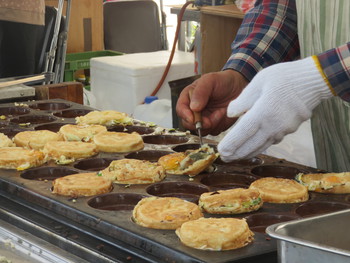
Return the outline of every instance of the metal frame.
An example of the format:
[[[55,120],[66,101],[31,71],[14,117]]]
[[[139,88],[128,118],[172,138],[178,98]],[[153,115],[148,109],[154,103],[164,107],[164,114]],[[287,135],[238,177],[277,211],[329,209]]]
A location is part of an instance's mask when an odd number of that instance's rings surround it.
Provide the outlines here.
[[[44,74],[47,73],[53,77],[50,79],[46,79],[44,84],[58,83],[63,81],[64,74],[64,70],[65,58],[67,47],[68,31],[69,23],[71,8],[71,0],[67,0],[66,15],[65,13],[66,21],[64,24],[65,28],[64,28],[63,32],[59,33],[60,29],[60,25],[62,17],[64,0],[59,0],[58,4],[58,8],[56,18],[54,32],[49,52],[47,52],[46,59]],[[57,50],[57,56],[55,55]],[[55,62],[56,58],[58,61]]]

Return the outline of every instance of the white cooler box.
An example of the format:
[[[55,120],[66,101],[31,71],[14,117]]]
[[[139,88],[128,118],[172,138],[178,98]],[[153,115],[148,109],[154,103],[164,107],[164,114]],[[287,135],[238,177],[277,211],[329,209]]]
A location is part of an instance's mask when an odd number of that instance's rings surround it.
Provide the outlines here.
[[[136,106],[142,103],[145,97],[151,94],[158,84],[161,78],[170,57],[170,51],[159,51],[155,52],[127,54],[119,56],[97,57],[91,59],[90,63],[91,85],[91,91],[96,101],[94,107],[101,110],[115,110],[127,113],[132,114]],[[194,54],[188,52],[176,51],[168,74],[162,86],[156,95],[160,99],[167,99],[171,100],[171,94],[168,82],[171,81],[195,75],[194,70]]]

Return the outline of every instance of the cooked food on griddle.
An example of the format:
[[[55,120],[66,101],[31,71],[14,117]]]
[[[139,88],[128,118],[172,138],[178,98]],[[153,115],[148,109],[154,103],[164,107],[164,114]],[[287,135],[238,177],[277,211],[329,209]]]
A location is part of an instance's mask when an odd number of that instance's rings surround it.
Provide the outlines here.
[[[161,181],[166,177],[165,172],[163,167],[157,163],[149,162],[151,161],[132,159],[113,160],[108,167],[100,172],[101,175],[108,178],[116,183],[123,184],[147,184]]]
[[[188,175],[192,177],[207,169],[211,169],[211,166],[218,156],[214,149],[206,144],[200,148],[196,150],[188,150],[183,153],[175,153],[167,155],[161,157],[158,161],[165,169],[168,174],[175,174]]]
[[[133,210],[133,221],[140,226],[157,229],[176,229],[181,226],[185,222],[197,219],[203,216],[197,204],[178,198],[174,197],[147,197],[140,200]]]
[[[45,163],[46,161],[45,155],[42,151],[30,149],[26,149],[21,147],[2,147],[0,150],[0,168],[11,169],[24,170],[32,167],[36,167],[41,165]]]
[[[51,159],[55,160],[57,164],[68,164],[73,162],[78,159],[90,157],[96,155],[98,151],[96,144],[77,141],[52,141],[46,143],[43,150],[50,160]]]
[[[52,141],[62,141],[63,139],[59,134],[48,130],[36,130],[34,131],[25,131],[17,133],[14,137],[13,140],[16,145],[16,146],[31,149],[37,149],[35,150],[43,149],[46,143]]]
[[[183,152],[175,152],[177,153],[173,153],[165,155],[159,158],[158,162],[162,165],[167,172],[170,172],[175,171],[179,169],[180,163],[186,156],[187,155]]]
[[[186,246],[202,250],[206,250],[219,251],[237,249],[246,246],[254,240],[254,235],[253,233],[244,219],[230,218],[203,218],[205,217],[183,223],[176,231],[176,235],[181,239],[179,240]]]
[[[106,127],[102,125],[97,125],[92,124],[92,125],[81,124],[81,125],[68,124],[63,126],[62,126],[59,131],[59,132],[66,141],[76,141],[91,142],[94,136],[99,133],[102,132],[107,131]]]
[[[90,196],[102,194],[107,193],[111,191],[113,187],[112,181],[107,178],[100,176],[95,172],[93,173],[81,173],[69,175],[55,179],[53,183],[52,193],[60,195],[73,197],[86,196]]]
[[[264,202],[275,203],[295,203],[307,201],[309,197],[307,188],[303,185],[299,183],[294,180],[281,178],[265,177],[252,182],[249,188],[252,189],[256,189],[259,191]]]
[[[76,123],[79,124],[97,124],[107,126],[111,126],[120,124],[123,125],[129,125],[133,124],[133,120],[125,113],[111,110],[107,110],[105,111],[94,111],[90,112],[83,116],[76,117]]]
[[[235,188],[237,189],[220,190],[213,192],[207,192],[200,195],[199,202],[199,206],[202,211],[213,214],[237,214],[255,211],[259,209],[263,205],[263,201],[260,194],[258,190],[254,189]]]
[[[15,146],[14,142],[6,135],[4,133],[0,133],[0,147],[11,147]]]
[[[93,142],[96,144],[99,151],[106,152],[123,153],[141,150],[144,148],[144,143],[142,137],[138,133],[134,132],[130,134],[122,132],[112,132],[107,131],[96,134],[93,138]]]
[[[350,172],[342,172],[340,173],[322,173],[306,174],[300,173],[296,176],[296,180],[300,183],[307,187],[308,190],[322,193],[345,194],[350,193]]]

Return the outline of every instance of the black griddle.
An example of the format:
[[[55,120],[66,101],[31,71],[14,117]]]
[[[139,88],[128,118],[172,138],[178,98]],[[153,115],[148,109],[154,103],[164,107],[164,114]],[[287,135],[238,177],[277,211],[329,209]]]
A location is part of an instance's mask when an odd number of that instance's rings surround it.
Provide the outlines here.
[[[124,158],[131,158],[155,161],[165,154],[199,148],[198,137],[190,134],[180,136],[169,133],[160,135],[154,134],[156,127],[147,127],[141,122],[136,122],[134,126],[115,126],[109,130],[129,132],[137,131],[142,135],[146,147],[141,151],[124,154],[115,154],[101,153],[91,158],[79,160],[72,164],[63,166],[50,161],[43,166],[22,171],[0,169],[0,202],[1,206],[0,217],[13,222],[13,215],[32,221],[39,226],[61,237],[66,235],[68,242],[53,240],[58,246],[79,251],[75,246],[71,247],[67,243],[78,244],[81,251],[81,258],[90,257],[86,250],[101,257],[95,257],[94,262],[207,262],[215,263],[230,262],[277,262],[277,242],[264,233],[266,227],[272,224],[335,211],[350,208],[349,195],[335,195],[311,193],[308,201],[296,204],[275,204],[265,203],[261,209],[256,212],[238,215],[215,215],[203,214],[207,217],[230,217],[245,218],[255,235],[254,243],[239,249],[219,252],[199,250],[183,246],[173,230],[160,230],[144,228],[135,224],[131,219],[133,206],[144,196],[176,196],[196,203],[202,192],[239,187],[247,188],[251,182],[259,178],[269,176],[293,179],[300,172],[321,172],[316,169],[269,156],[261,155],[251,159],[224,164],[219,158],[214,165],[216,170],[211,173],[203,173],[193,178],[187,176],[169,175],[162,182],[144,185],[122,185],[114,184],[113,190],[107,194],[90,197],[71,198],[51,194],[52,179],[70,174],[101,170],[107,167],[112,160]],[[7,116],[0,121],[0,131],[11,137],[19,131],[45,129],[56,131],[64,124],[75,123],[75,117],[83,115],[95,109],[86,106],[63,100],[47,100],[43,101],[34,101],[18,104],[10,103],[0,105],[0,115]],[[206,142],[216,147],[215,142],[207,140]],[[63,233],[56,229],[70,229]],[[74,238],[66,232],[74,231]],[[54,223],[45,226],[45,221]],[[36,231],[28,227],[27,231]],[[42,237],[48,239],[47,235]]]

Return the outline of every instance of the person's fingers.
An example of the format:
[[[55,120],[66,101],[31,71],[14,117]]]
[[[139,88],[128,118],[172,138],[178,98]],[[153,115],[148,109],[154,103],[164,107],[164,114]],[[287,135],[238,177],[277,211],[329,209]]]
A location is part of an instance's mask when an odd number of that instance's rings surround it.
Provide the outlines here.
[[[249,138],[247,141],[236,148],[222,149],[219,146],[218,149],[220,154],[220,158],[225,162],[230,162],[234,160],[241,159],[248,159],[256,156],[265,150],[275,142],[273,137],[268,137],[265,132],[258,130],[254,136]],[[237,140],[240,140],[239,136],[236,136]]]
[[[178,117],[180,117],[182,121],[184,127],[188,128],[192,126],[193,122],[193,113],[189,106],[190,102],[189,93],[189,88],[187,87],[181,92],[176,105],[176,110]]]
[[[226,109],[222,108],[220,108],[213,111],[208,112],[204,111],[202,113],[202,118],[203,122],[202,124],[203,128],[212,128],[219,125],[226,117]]]
[[[261,93],[261,89],[259,85],[256,85],[256,81],[252,81],[242,92],[235,100],[231,101],[228,107],[227,112],[227,116],[230,117],[238,117],[240,116],[249,110],[254,104],[256,100],[260,97]]]
[[[285,133],[284,129],[280,129],[271,125],[276,122],[275,113],[271,112],[271,108],[266,103],[263,95],[253,106],[250,111],[249,111],[242,116],[237,123],[226,135],[221,141],[218,146],[218,150],[223,161],[227,162],[239,159],[251,158],[262,152],[275,143],[281,141]]]
[[[207,106],[209,98],[211,97],[211,94],[212,86],[208,84],[210,83],[206,81],[205,82],[205,78],[201,79],[198,79],[187,88],[192,89],[192,92],[189,106],[192,111],[201,112]]]
[[[227,117],[227,107],[231,100],[237,96],[243,87],[238,88],[234,85],[235,81],[235,72],[225,71],[227,72],[218,72],[205,74],[184,89],[180,95],[176,107],[177,114],[182,120],[183,127],[191,130],[195,129],[193,112],[201,112],[202,120],[203,134],[211,134],[213,135],[218,134],[230,127],[237,119],[231,119]],[[191,89],[191,97],[188,95]]]
[[[250,116],[244,115],[235,125],[225,136],[218,145],[218,150],[222,159],[225,160],[232,160],[237,157],[236,151],[238,151],[241,146],[245,144],[254,137],[257,133],[259,129],[259,125],[253,121],[254,120],[248,117]]]

